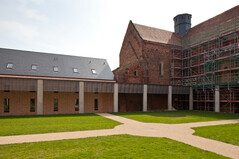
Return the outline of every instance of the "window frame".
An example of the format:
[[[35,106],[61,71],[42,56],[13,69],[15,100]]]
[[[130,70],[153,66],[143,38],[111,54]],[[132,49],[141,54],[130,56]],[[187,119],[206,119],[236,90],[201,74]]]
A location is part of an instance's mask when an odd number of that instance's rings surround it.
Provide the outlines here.
[[[9,113],[10,111],[10,99],[8,98],[4,98],[4,113]]]
[[[54,98],[53,104],[53,108],[54,112],[57,112],[59,109],[58,110],[59,102],[57,98]]]
[[[30,112],[35,112],[35,107],[36,109],[35,105],[36,107],[35,102],[35,98],[31,98],[30,101]],[[32,102],[33,100],[33,104]]]
[[[159,64],[159,76],[162,77],[163,77],[164,73],[163,72],[163,63],[161,61]]]
[[[94,99],[94,110],[97,111],[99,110],[98,103],[98,99]]]
[[[79,98],[76,98],[75,101],[75,111],[79,111]]]

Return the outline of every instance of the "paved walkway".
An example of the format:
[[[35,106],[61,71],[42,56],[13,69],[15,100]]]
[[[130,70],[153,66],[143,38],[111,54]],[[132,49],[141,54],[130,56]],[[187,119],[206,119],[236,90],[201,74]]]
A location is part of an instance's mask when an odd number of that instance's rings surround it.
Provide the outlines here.
[[[192,135],[194,131],[192,127],[206,126],[228,124],[235,123],[239,123],[239,119],[233,120],[214,121],[206,122],[191,123],[181,124],[172,124],[150,123],[144,123],[129,119],[114,115],[105,113],[99,113],[99,115],[103,116],[110,119],[123,123],[122,125],[117,126],[113,129],[95,130],[84,131],[66,132],[55,133],[37,134],[28,135],[6,136],[0,137],[0,145],[6,144],[21,143],[28,142],[49,141],[67,139],[73,139],[91,137],[102,136],[123,134],[127,134],[139,136],[156,137],[165,137],[188,144],[198,148],[213,152],[218,154],[232,158],[239,159],[239,146],[229,144],[214,140],[208,139],[201,137]]]

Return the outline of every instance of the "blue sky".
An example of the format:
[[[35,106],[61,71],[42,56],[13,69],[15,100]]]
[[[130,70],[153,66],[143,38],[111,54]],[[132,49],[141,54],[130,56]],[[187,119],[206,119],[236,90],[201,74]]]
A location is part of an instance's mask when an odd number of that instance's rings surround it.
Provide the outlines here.
[[[17,49],[50,53],[54,53],[81,56],[101,58],[107,59],[112,70],[118,67],[119,63],[119,53],[129,20],[131,20],[136,23],[163,29],[173,31],[173,17],[178,14],[187,13],[192,14],[192,26],[204,21],[233,7],[238,5],[238,0],[217,1],[202,0],[198,1],[188,0],[169,0],[165,1],[155,0],[0,0],[0,48],[6,48]]]

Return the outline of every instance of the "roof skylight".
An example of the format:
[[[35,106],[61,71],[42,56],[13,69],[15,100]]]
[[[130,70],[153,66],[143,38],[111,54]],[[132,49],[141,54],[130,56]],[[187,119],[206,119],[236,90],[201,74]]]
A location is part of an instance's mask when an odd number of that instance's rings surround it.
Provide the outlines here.
[[[13,69],[13,64],[12,63],[8,63],[6,67],[8,69]]]
[[[53,66],[53,70],[54,72],[58,72],[59,71],[58,66]]]
[[[78,73],[78,69],[77,68],[73,68],[73,71],[74,73]]]
[[[95,69],[91,69],[92,73],[93,74],[97,74],[96,70]]]
[[[33,70],[37,70],[37,65],[31,65],[31,69]]]

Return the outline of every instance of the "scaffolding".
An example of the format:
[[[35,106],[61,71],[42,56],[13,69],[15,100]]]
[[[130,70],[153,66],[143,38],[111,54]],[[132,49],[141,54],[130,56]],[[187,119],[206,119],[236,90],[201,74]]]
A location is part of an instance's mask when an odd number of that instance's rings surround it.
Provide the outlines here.
[[[214,94],[215,86],[220,86],[220,95],[221,111],[230,112],[239,112],[239,17],[236,17],[221,24],[186,38],[181,39],[181,46],[176,45],[180,39],[174,39],[174,43],[171,48],[171,65],[170,69],[171,85],[177,85],[190,86],[194,88],[194,109],[212,111],[214,110]]]

